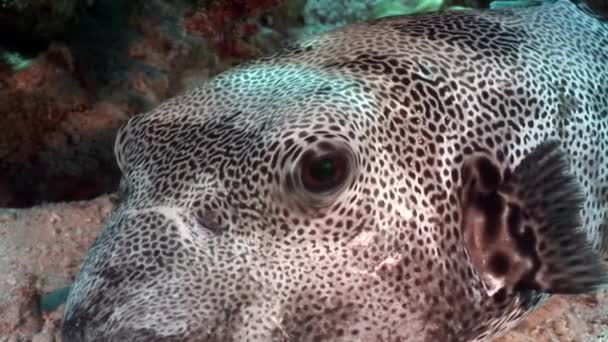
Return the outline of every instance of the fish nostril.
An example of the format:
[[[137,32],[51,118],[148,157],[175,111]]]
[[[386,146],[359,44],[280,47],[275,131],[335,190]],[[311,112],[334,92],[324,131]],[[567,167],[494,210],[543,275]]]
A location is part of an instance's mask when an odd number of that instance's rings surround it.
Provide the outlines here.
[[[131,341],[135,342],[144,341],[152,341],[156,342],[169,341],[179,341],[183,339],[175,339],[168,337],[157,336],[153,330],[147,329],[137,329],[123,328],[113,332],[109,332],[102,330],[85,330],[85,319],[77,315],[73,315],[72,318],[66,319],[63,324],[61,331],[62,336],[61,340],[65,342],[102,342],[106,341],[110,342],[119,341]]]
[[[200,209],[195,211],[194,216],[198,224],[216,233],[221,233],[227,230],[227,225],[223,223],[221,217],[217,212]]]

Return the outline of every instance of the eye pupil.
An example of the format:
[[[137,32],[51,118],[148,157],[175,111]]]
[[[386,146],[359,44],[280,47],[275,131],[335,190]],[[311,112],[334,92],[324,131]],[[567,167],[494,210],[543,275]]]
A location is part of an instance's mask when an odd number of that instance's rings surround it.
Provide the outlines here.
[[[341,151],[334,151],[334,152],[319,156],[311,152],[306,154],[303,158],[303,164],[301,170],[301,182],[308,192],[319,193],[335,190],[345,181],[348,170],[348,161],[346,155]]]
[[[333,181],[335,177],[337,172],[336,163],[332,160],[328,158],[324,158],[313,162],[311,166],[310,173],[312,178],[320,183],[324,183]]]

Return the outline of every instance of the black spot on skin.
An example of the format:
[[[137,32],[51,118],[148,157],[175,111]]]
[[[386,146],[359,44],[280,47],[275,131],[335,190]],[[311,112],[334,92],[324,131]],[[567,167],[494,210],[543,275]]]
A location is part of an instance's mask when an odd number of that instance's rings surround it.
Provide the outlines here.
[[[485,240],[489,242],[496,240],[497,239],[501,224],[500,218],[505,208],[505,201],[498,193],[491,193],[491,194],[479,197],[475,204],[478,209],[483,215],[485,224],[484,228],[485,234]]]
[[[499,168],[487,158],[479,158],[476,163],[479,179],[481,186],[488,191],[495,191],[501,183],[501,177]]]
[[[532,255],[535,253],[536,237],[534,233],[530,227],[525,227],[523,231],[518,230],[514,230],[515,226],[508,226],[510,235],[515,238],[518,250],[521,254],[526,255]]]
[[[514,287],[515,292],[536,291],[541,291],[541,288],[534,278],[535,278],[535,273],[537,272],[538,268],[538,267],[534,270],[532,270],[526,273],[526,275],[519,281],[517,283]]]
[[[510,231],[514,231],[518,232],[521,230],[522,218],[522,212],[520,208],[511,204],[509,207],[507,217],[507,224],[509,228]]]
[[[484,222],[484,227],[485,237],[486,242],[491,242],[496,239],[500,230],[502,214],[507,206],[504,198],[496,191],[502,182],[499,168],[487,158],[483,157],[474,158],[470,163],[466,163],[462,171],[465,184],[469,183],[467,197],[470,205],[474,206],[479,214],[483,216]]]
[[[497,276],[502,276],[508,273],[510,266],[510,264],[508,256],[502,253],[498,252],[491,256],[489,262],[490,271]]]
[[[506,289],[502,288],[496,292],[492,297],[493,298],[495,302],[500,303],[504,302],[507,296]]]
[[[541,287],[535,280],[535,276],[540,268],[540,259],[535,250],[536,243],[537,239],[534,233],[530,227],[524,227],[523,231],[516,231],[514,226],[509,226],[508,228],[511,235],[515,240],[518,251],[523,255],[531,257],[532,262],[532,267],[517,283],[514,287],[514,290],[519,292],[532,290],[536,291],[540,291]]]

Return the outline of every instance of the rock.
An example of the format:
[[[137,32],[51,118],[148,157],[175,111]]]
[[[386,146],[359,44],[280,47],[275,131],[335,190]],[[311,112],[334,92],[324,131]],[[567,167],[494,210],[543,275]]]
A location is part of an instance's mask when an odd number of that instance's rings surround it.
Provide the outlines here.
[[[0,31],[7,35],[13,35],[21,38],[48,39],[56,35],[64,32],[69,28],[69,24],[76,14],[79,5],[83,5],[83,1],[75,0],[0,0]]]
[[[78,19],[59,42],[54,42],[23,63],[6,63],[1,60],[4,54],[2,37],[0,33],[0,99],[0,126],[3,132],[0,141],[0,207],[22,208],[48,202],[87,200],[116,189],[121,175],[112,152],[117,129],[135,114],[149,110],[165,99],[218,72],[221,66],[216,57],[203,40],[186,35],[180,25],[185,11],[193,5],[191,1],[172,1],[152,0],[143,2],[123,0],[97,0],[85,11],[80,11]],[[4,7],[0,8],[0,22],[3,14],[10,13],[12,18],[17,17],[17,0],[5,1]],[[31,1],[30,7],[18,7],[20,11],[31,11],[39,3],[47,2],[53,6],[61,6],[62,1]],[[79,6],[83,6],[82,1],[71,0]]]

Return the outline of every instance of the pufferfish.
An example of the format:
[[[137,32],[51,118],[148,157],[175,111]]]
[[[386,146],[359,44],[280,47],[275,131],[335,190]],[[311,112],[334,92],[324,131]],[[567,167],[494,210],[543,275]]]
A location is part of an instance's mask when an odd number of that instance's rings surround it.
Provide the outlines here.
[[[288,44],[276,54],[235,67],[141,115],[134,116],[116,135],[115,154],[123,176],[113,209],[83,263],[67,300],[63,329],[63,341],[337,341],[487,341],[505,332],[553,294],[581,294],[600,290],[608,284],[605,256],[608,241],[608,23],[577,1],[554,0],[531,6],[389,17],[351,25]]]

